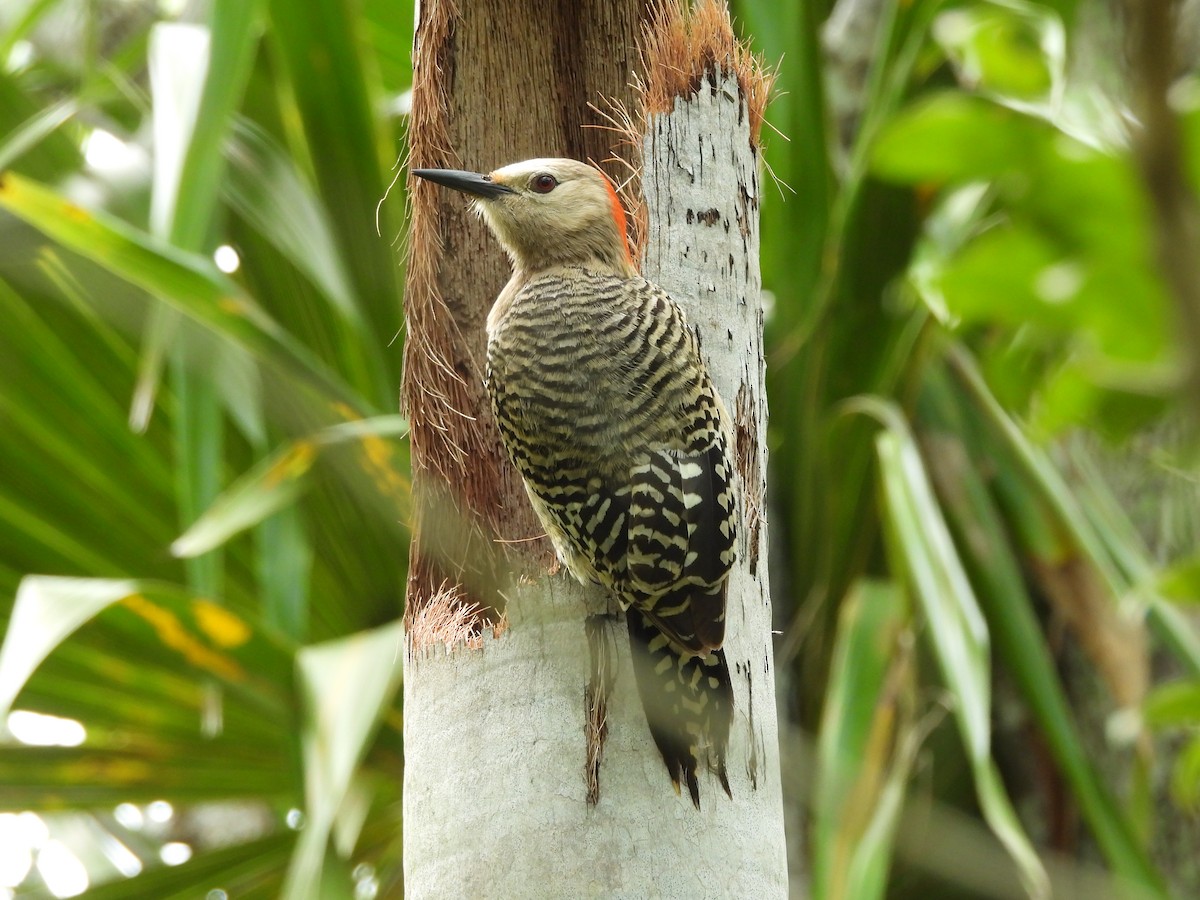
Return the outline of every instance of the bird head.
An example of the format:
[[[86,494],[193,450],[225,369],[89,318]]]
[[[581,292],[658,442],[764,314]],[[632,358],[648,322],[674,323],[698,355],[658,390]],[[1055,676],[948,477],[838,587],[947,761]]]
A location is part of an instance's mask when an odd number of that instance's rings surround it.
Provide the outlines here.
[[[474,196],[475,207],[519,270],[532,273],[561,265],[588,265],[629,275],[635,272],[627,241],[624,210],[609,179],[597,169],[576,160],[549,158],[528,160],[508,165],[487,174],[441,169],[413,169],[413,175]]]

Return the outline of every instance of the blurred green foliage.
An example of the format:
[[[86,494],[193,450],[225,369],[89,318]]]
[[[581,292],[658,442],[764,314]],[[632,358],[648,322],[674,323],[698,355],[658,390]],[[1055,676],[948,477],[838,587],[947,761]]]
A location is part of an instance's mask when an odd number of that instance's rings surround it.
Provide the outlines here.
[[[137,864],[114,867],[95,839],[75,846],[97,881],[111,880],[121,896],[277,896],[289,870],[324,896],[350,896],[356,886],[393,893],[400,882],[399,835],[400,719],[394,708],[398,632],[384,631],[388,651],[370,658],[383,696],[376,706],[341,698],[356,724],[315,714],[347,690],[341,680],[310,675],[361,657],[366,630],[398,619],[406,576],[409,483],[404,423],[395,414],[401,347],[399,235],[403,198],[385,190],[402,149],[398,103],[410,80],[412,5],[278,4],[217,0],[197,25],[177,24],[150,5],[38,3],[0,15],[6,65],[0,77],[0,302],[3,312],[0,454],[0,592],[16,600],[0,607],[6,633],[0,676],[7,702],[86,722],[88,741],[80,748],[7,745],[0,749],[3,791],[12,806],[46,813],[52,840],[71,831],[77,809],[136,852]],[[189,810],[233,803],[231,815],[260,822],[231,847],[215,832],[192,835],[195,855],[184,865],[164,868],[157,857],[162,842],[188,833]],[[176,817],[153,834],[113,819],[114,806],[157,799],[174,803]],[[331,850],[324,885],[320,877],[329,832],[339,827],[355,847],[356,871]],[[321,745],[359,769],[317,778]],[[34,869],[26,886],[51,885]],[[20,580],[32,572],[72,578]]]

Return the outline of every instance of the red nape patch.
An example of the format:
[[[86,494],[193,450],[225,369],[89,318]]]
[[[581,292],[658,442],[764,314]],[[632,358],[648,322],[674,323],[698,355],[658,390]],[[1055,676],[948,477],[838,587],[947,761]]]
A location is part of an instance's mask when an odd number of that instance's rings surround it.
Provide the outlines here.
[[[633,261],[628,242],[626,212],[611,180],[602,170],[596,169],[599,171],[609,196],[612,214],[619,234],[626,259],[633,265]]]

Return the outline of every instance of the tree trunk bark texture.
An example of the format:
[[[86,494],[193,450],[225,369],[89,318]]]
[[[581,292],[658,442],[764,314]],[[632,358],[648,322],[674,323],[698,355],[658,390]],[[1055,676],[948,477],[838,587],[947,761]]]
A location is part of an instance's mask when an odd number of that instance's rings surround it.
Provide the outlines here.
[[[410,419],[415,501],[419,519],[411,549],[406,624],[432,600],[445,600],[447,588],[474,610],[503,610],[504,602],[496,590],[502,573],[525,561],[542,570],[553,558],[548,540],[527,541],[542,532],[516,473],[505,458],[483,387],[487,312],[509,275],[509,261],[461,196],[424,181],[409,180],[412,214],[405,307],[407,330],[402,396]],[[614,155],[612,131],[585,127],[594,121],[587,103],[605,96],[632,106],[630,75],[636,64],[636,41],[648,14],[648,0],[429,0],[418,5],[409,160],[412,166],[489,171],[516,160],[560,155],[603,163]],[[495,541],[526,541],[510,553]]]
[[[702,73],[682,96],[644,120],[643,162],[645,275],[665,287],[686,311],[734,424],[743,523],[737,563],[730,580],[725,647],[735,688],[735,713],[728,754],[731,800],[709,773],[701,773],[701,810],[674,791],[639,702],[625,631],[604,593],[549,570],[552,556],[545,540],[494,551],[495,541],[542,534],[501,448],[482,389],[485,314],[508,275],[507,263],[459,199],[415,186],[405,396],[412,417],[415,486],[428,500],[410,582],[405,681],[404,862],[407,894],[414,897],[784,897],[788,887],[776,723],[764,515],[766,415],[758,254],[758,162],[744,87],[719,58],[696,63]],[[424,3],[417,36],[411,164],[484,170],[535,155],[603,159],[621,138],[602,129],[583,129],[589,104],[615,98],[631,109],[638,31],[649,10],[632,3],[524,4],[452,13],[443,3]],[[456,603],[503,606],[504,627],[429,629],[422,612]],[[589,62],[562,55],[563,40],[596,57]],[[477,538],[464,544],[460,535],[468,526]],[[438,117],[425,106],[442,103]]]

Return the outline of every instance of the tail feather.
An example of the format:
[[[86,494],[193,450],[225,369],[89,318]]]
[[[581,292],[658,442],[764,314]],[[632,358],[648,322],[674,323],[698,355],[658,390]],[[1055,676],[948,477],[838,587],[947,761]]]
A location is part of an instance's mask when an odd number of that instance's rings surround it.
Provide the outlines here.
[[[713,650],[704,656],[682,656],[651,620],[635,608],[629,608],[627,617],[635,678],[652,736],[662,756],[677,792],[684,783],[695,806],[700,808],[697,771],[702,762],[716,774],[727,795],[732,796],[727,777],[726,754],[733,709],[732,683],[723,650]]]

